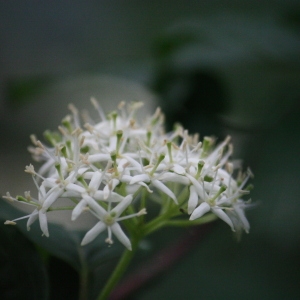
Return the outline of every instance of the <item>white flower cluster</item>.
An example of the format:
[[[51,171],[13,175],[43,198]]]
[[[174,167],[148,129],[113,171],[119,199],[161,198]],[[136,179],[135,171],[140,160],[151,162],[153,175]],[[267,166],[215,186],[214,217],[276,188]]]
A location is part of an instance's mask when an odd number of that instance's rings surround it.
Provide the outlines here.
[[[34,199],[28,191],[22,196],[12,197],[8,192],[4,199],[22,202],[35,208],[31,214],[11,221],[6,221],[6,224],[14,224],[18,219],[28,218],[27,229],[38,218],[43,235],[49,236],[47,218],[47,213],[61,209],[58,204],[60,199],[67,198],[72,201],[72,221],[84,212],[89,212],[100,220],[88,231],[82,241],[82,246],[88,243],[106,229],[108,233],[106,243],[112,244],[112,233],[126,248],[131,249],[131,243],[119,224],[122,220],[138,217],[146,214],[146,207],[140,207],[137,212],[133,203],[142,189],[151,195],[154,190],[161,194],[161,205],[171,201],[189,214],[191,221],[200,218],[207,212],[211,212],[227,223],[233,231],[243,228],[247,233],[250,227],[244,213],[247,203],[240,198],[249,192],[245,186],[251,171],[246,174],[236,171],[234,164],[228,161],[232,151],[229,137],[216,146],[214,138],[206,137],[199,143],[197,135],[192,136],[179,125],[170,133],[164,133],[163,116],[159,108],[141,127],[135,117],[135,113],[142,104],[138,102],[127,105],[121,103],[117,110],[105,116],[96,100],[91,100],[101,119],[99,123],[94,123],[87,114],[84,119],[85,125],[81,125],[77,110],[73,105],[69,107],[72,113],[63,120],[58,133],[46,132],[45,135],[53,147],[47,147],[32,136],[34,146],[31,150],[35,159],[43,163],[39,171],[35,171],[32,165],[27,166],[25,172],[31,174],[38,191],[38,196]],[[178,204],[178,188],[174,189],[174,185],[188,190],[186,199]],[[143,205],[147,206],[147,198]],[[237,179],[232,177],[237,173]]]

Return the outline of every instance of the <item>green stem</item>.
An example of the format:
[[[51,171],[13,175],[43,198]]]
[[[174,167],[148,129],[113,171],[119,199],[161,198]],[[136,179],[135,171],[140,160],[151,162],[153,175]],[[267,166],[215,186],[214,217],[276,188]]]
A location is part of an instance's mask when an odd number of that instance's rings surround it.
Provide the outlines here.
[[[188,220],[174,220],[166,221],[165,225],[167,226],[180,227],[187,227],[209,223],[214,221],[218,218],[216,215],[212,214],[207,214],[200,218],[192,221]]]
[[[66,210],[72,210],[75,208],[70,206],[66,206],[64,207],[57,207],[51,208],[51,207],[46,211],[49,212],[53,211]]]
[[[89,268],[85,267],[81,270],[80,278],[80,282],[79,297],[80,300],[87,300],[88,298],[88,286],[89,278],[88,280],[89,274],[88,269]]]
[[[134,236],[131,241],[132,245],[132,251],[126,249],[120,259],[117,265],[106,284],[97,298],[97,300],[103,300],[107,299],[110,294],[126,270],[138,247],[137,246],[140,239],[140,237],[138,236]]]
[[[144,236],[148,235],[154,231],[155,231],[160,228],[164,226],[166,223],[168,219],[168,215],[167,217],[166,214],[159,216],[153,220],[146,224],[145,225],[143,228],[143,234]]]
[[[84,258],[84,252],[82,248],[79,248],[79,249],[78,253],[81,264],[79,283],[79,300],[86,300],[90,297],[88,295],[89,289],[89,278],[90,272],[89,274],[89,269]]]

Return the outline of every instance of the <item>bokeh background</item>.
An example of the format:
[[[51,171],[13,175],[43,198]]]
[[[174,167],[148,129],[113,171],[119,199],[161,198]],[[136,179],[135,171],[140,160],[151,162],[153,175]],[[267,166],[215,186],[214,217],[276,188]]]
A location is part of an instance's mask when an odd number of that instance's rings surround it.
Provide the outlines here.
[[[13,194],[21,193],[33,185],[23,172],[24,167],[32,160],[26,150],[31,132],[41,136],[45,128],[55,129],[67,112],[67,104],[73,102],[81,109],[90,107],[89,98],[94,95],[105,109],[111,109],[122,100],[141,100],[145,102],[144,114],[150,113],[158,104],[164,109],[169,130],[174,122],[180,122],[192,132],[221,137],[231,134],[235,148],[235,157],[243,159],[245,168],[250,165],[255,175],[251,197],[257,206],[248,212],[252,232],[237,242],[225,224],[219,222],[174,266],[132,294],[129,299],[300,299],[300,219],[299,215],[300,179],[300,133],[300,2],[296,0],[232,1],[219,0],[205,1],[116,1],[0,1],[0,191],[3,195],[8,189]],[[62,278],[56,274],[74,274],[63,261],[53,259],[48,278],[53,299],[76,298],[76,287],[66,280],[63,288],[59,285]],[[164,240],[173,242],[177,233],[163,235]],[[188,231],[179,231],[177,236],[188,235]],[[12,284],[0,286],[4,289],[13,288]]]

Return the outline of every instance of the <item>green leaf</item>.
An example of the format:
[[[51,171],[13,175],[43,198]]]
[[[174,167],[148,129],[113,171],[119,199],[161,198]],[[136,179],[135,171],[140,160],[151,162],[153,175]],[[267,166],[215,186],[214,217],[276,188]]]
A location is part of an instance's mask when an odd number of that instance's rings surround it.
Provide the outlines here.
[[[35,299],[39,300],[48,298],[48,279],[44,265],[37,251],[32,243],[14,226],[8,226],[0,225],[0,294],[2,299]],[[0,219],[1,224],[3,224],[4,220]]]
[[[29,232],[27,231],[25,221],[18,221],[17,226],[30,240],[43,249],[47,251],[52,255],[57,257],[68,263],[79,273],[81,289],[87,294],[97,295],[99,291],[113,269],[125,247],[116,241],[110,248],[105,242],[106,232],[100,235],[92,242],[85,246],[81,246],[81,240],[86,232],[70,230],[61,225],[49,223],[49,238],[43,236],[37,220],[32,226]],[[11,220],[25,214],[2,200],[0,203],[0,216],[5,220]]]

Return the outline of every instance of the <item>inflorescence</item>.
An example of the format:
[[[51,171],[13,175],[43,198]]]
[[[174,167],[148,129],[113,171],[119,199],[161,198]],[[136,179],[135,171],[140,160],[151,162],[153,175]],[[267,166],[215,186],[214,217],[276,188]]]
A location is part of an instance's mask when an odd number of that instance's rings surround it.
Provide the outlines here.
[[[72,211],[71,219],[75,220],[83,213],[90,213],[99,220],[86,234],[82,241],[82,245],[90,243],[103,231],[107,231],[106,243],[113,244],[112,234],[127,248],[131,251],[131,242],[119,224],[124,220],[134,220],[137,227],[140,219],[145,222],[146,207],[153,201],[161,206],[160,213],[172,218],[182,217],[179,211],[187,212],[191,223],[210,212],[227,223],[233,231],[244,229],[248,233],[250,227],[245,215],[245,209],[249,204],[241,198],[249,193],[250,185],[245,186],[252,172],[242,173],[238,164],[229,161],[233,148],[228,137],[218,145],[213,137],[205,137],[201,143],[198,135],[189,135],[187,130],[177,124],[172,132],[164,133],[164,117],[159,108],[141,126],[135,116],[142,103],[137,102],[127,105],[123,103],[106,117],[96,99],[91,100],[102,121],[96,123],[85,113],[83,127],[77,110],[73,105],[69,106],[71,114],[64,118],[58,132],[45,131],[45,136],[51,147],[47,146],[31,135],[31,139],[34,145],[30,150],[35,160],[43,163],[38,172],[32,165],[26,166],[25,172],[31,174],[38,192],[35,199],[28,190],[23,196],[12,197],[8,192],[4,198],[29,205],[34,208],[31,214],[5,223],[14,225],[16,221],[27,218],[27,230],[37,218],[44,236],[49,236],[47,214],[66,209]],[[68,207],[59,207],[59,201],[64,198],[69,199],[72,205]]]

